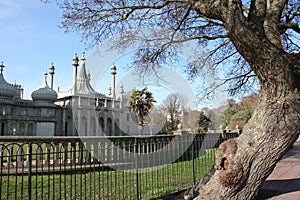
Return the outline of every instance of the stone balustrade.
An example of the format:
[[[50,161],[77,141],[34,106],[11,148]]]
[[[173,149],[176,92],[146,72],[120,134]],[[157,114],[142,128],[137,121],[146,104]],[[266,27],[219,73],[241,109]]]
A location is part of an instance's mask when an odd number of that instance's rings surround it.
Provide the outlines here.
[[[133,137],[129,136],[111,137],[98,137],[94,136],[82,137],[38,137],[34,136],[30,137],[14,136],[10,136],[0,137],[0,174],[12,174],[27,173],[29,169],[33,173],[46,173],[57,171],[72,171],[93,168],[97,165],[99,167],[115,168],[121,167],[124,169],[130,169],[136,167],[136,159],[138,159],[138,165],[143,168],[155,165],[161,165],[175,161],[172,155],[180,155],[189,149],[194,140],[198,140],[197,144],[204,142],[201,146],[206,149],[212,148],[221,142],[223,137],[221,133],[211,133],[207,134],[190,134],[177,136],[173,135],[156,136],[148,137]],[[236,133],[230,133],[235,138],[238,134]],[[161,156],[167,153],[171,156]]]

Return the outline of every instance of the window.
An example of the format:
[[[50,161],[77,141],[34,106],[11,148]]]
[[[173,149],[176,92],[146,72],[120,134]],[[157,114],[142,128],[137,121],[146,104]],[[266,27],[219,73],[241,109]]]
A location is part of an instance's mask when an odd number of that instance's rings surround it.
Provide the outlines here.
[[[20,135],[25,135],[25,123],[20,123],[19,128]]]

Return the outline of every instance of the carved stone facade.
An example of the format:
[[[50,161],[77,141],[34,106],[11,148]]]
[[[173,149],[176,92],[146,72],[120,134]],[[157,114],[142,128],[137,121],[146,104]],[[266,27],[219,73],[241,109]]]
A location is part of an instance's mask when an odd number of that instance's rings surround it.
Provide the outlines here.
[[[86,71],[84,52],[83,52],[80,64],[77,55],[73,58],[73,84],[70,90],[66,91],[53,91],[53,82],[54,68],[53,64],[49,69],[50,79],[50,88],[47,83],[47,74],[46,72],[44,82],[40,88],[32,92],[32,100],[23,100],[23,90],[20,85],[12,84],[7,83],[3,75],[4,64],[0,65],[1,72],[0,77],[0,135],[49,136],[102,136],[106,135],[113,136],[132,134],[137,133],[137,128],[133,117],[127,104],[127,100],[122,85],[120,89],[120,94],[115,94],[115,84],[116,66],[111,67],[112,81],[112,85],[108,95],[99,93],[94,90],[90,83],[90,76]],[[80,70],[78,74],[78,66]]]

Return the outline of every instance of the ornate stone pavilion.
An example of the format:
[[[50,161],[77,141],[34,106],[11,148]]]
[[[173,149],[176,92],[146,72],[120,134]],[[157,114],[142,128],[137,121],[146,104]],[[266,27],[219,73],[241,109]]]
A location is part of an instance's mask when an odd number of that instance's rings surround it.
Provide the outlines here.
[[[76,53],[73,59],[73,83],[71,89],[63,91],[53,89],[53,82],[55,71],[53,64],[49,69],[50,79],[50,87],[47,82],[47,73],[44,74],[45,78],[41,87],[31,93],[32,100],[27,100],[23,99],[23,89],[20,85],[7,83],[4,77],[3,71],[4,67],[3,62],[0,66],[0,135],[49,136],[99,136],[103,135],[114,136],[130,134],[137,132],[137,127],[133,122],[134,118],[130,112],[124,93],[123,86],[120,86],[120,93],[116,95],[115,84],[116,66],[112,66],[111,71],[112,79],[112,83],[108,94],[102,94],[97,92],[90,84],[91,76],[86,71],[84,51],[80,63]]]

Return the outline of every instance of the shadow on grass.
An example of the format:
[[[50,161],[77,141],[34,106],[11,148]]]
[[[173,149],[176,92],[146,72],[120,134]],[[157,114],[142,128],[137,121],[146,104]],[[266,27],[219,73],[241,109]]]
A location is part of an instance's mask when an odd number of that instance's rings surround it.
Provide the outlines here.
[[[154,198],[150,200],[184,200],[184,193],[191,188],[186,188],[188,189],[181,190],[177,192],[172,193],[160,196],[161,197]]]

